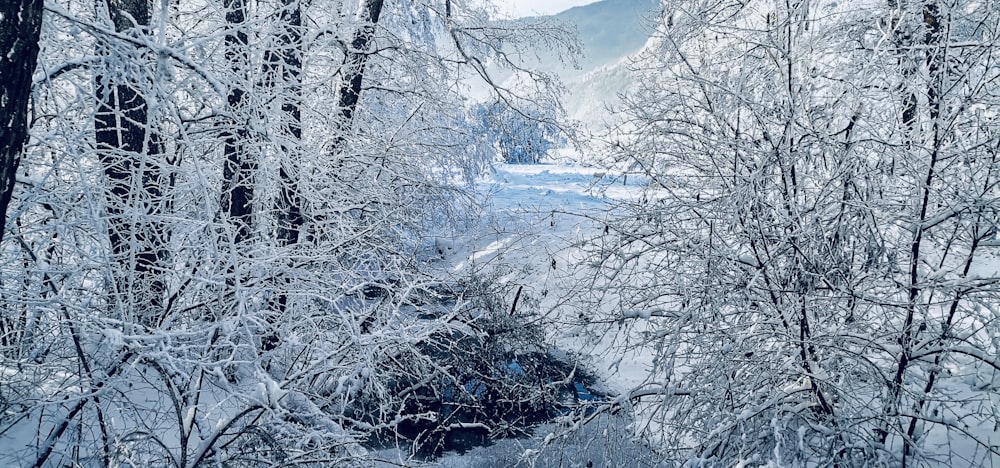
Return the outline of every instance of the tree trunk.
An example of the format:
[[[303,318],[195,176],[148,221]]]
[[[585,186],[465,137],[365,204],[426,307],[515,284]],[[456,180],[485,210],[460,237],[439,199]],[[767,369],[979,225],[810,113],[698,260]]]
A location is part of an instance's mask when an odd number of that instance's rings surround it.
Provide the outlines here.
[[[7,2],[0,4],[0,242],[2,242],[6,228],[6,214],[11,201],[22,150],[28,134],[27,109],[32,83],[32,76],[37,60],[43,5],[43,0],[23,0],[19,2]],[[25,310],[17,311],[12,307],[5,312],[0,310],[0,353],[18,344],[26,325]]]
[[[302,66],[301,21],[301,4],[299,0],[282,0],[282,7],[279,17],[280,31],[275,46],[265,52],[265,85],[280,92],[278,100],[281,104],[281,116],[279,126],[279,139],[285,156],[280,164],[279,175],[281,186],[276,208],[277,216],[276,236],[281,246],[293,245],[298,243],[303,220],[301,209],[301,197],[298,187],[298,154],[301,137],[301,71]]]
[[[106,195],[106,208],[109,219],[108,231],[112,257],[118,268],[115,274],[118,291],[115,295],[119,306],[129,306],[138,324],[149,327],[156,326],[163,313],[165,286],[162,275],[167,257],[165,224],[156,219],[161,213],[162,193],[162,171],[157,160],[164,153],[159,135],[150,128],[148,103],[144,94],[150,85],[108,67],[95,77],[97,109],[94,119],[96,144],[109,186]],[[143,29],[149,25],[150,11],[146,0],[107,0],[108,12],[117,32],[147,35]],[[97,55],[112,58],[116,44],[100,43]]]
[[[937,174],[941,143],[939,120],[941,108],[939,89],[941,53],[940,40],[940,21],[938,7],[932,2],[911,5],[891,2],[889,6],[918,8],[921,13],[914,25],[895,25],[897,29],[896,45],[900,49],[903,79],[907,81],[920,80],[919,62],[925,62],[930,82],[914,85],[912,91],[903,90],[901,119],[910,158],[926,157],[926,170],[918,186],[920,195],[914,204],[913,221],[914,230],[909,252],[907,300],[901,333],[898,339],[901,349],[894,371],[894,376],[889,385],[890,397],[884,410],[886,421],[878,433],[880,442],[885,444],[890,434],[890,425],[903,406],[904,381],[912,360],[914,349],[925,326],[920,316],[926,315],[921,297],[926,284],[919,268],[925,263],[923,224],[934,204],[932,195],[937,191]],[[904,442],[902,463],[905,467],[912,451],[916,416],[910,421]],[[918,92],[926,97],[926,109],[922,112]],[[920,51],[907,51],[914,46],[922,46]]]
[[[27,139],[27,106],[31,92],[32,76],[37,62],[43,5],[43,0],[23,0],[19,2],[5,2],[0,5],[0,241],[2,241],[6,226],[6,213],[11,200],[22,149]]]
[[[249,66],[249,54],[248,37],[244,27],[246,19],[246,7],[245,0],[225,0],[226,20],[229,31],[225,37],[225,56],[233,76],[227,98],[228,108],[232,115],[224,134],[224,153],[225,157],[222,192],[222,206],[235,230],[233,239],[236,246],[244,245],[251,236],[253,221],[254,177],[258,166],[246,149],[248,116],[245,110],[245,97]]]
[[[333,147],[334,151],[338,151],[351,127],[362,87],[367,61],[370,54],[369,48],[374,36],[376,26],[380,18],[384,0],[365,0],[363,25],[355,34],[345,60],[345,78],[339,89],[338,96],[338,107],[341,113],[340,131]]]
[[[283,0],[279,16],[279,32],[274,46],[264,52],[264,86],[277,94],[276,100],[281,105],[276,132],[283,155],[279,163],[279,192],[275,207],[276,217],[275,236],[280,247],[298,245],[304,220],[302,213],[302,201],[299,189],[299,173],[298,166],[301,157],[299,153],[302,133],[301,124],[301,83],[302,61],[301,21],[302,9],[300,0]],[[289,280],[280,273],[279,289],[277,293],[276,307],[281,315],[287,309]],[[272,330],[262,338],[261,348],[266,351],[276,348],[280,340],[277,330]]]

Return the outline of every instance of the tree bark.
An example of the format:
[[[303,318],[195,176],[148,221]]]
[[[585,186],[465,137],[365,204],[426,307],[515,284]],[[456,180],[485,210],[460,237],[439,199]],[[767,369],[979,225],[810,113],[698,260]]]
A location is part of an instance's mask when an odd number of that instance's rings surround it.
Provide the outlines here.
[[[301,122],[302,24],[302,6],[300,0],[282,0],[279,16],[279,31],[274,46],[264,51],[264,87],[277,93],[276,100],[281,105],[276,132],[283,155],[279,163],[279,194],[275,203],[276,223],[275,236],[279,246],[288,247],[299,243],[304,219],[302,212],[302,200],[299,187],[300,144],[302,135]],[[279,274],[280,289],[277,293],[276,307],[281,315],[287,309],[289,297],[288,291],[290,282],[283,274]],[[265,352],[275,349],[281,341],[278,332],[273,329],[262,337],[261,347]]]
[[[277,209],[277,223],[276,236],[281,246],[297,245],[304,220],[302,215],[301,200],[298,184],[298,152],[302,133],[300,104],[301,98],[302,47],[301,40],[301,2],[297,0],[282,0],[282,6],[279,17],[280,30],[275,47],[265,51],[265,84],[272,89],[280,92],[278,100],[281,104],[280,135],[282,147],[286,157],[282,159],[279,170],[280,190]]]
[[[36,66],[43,7],[43,0],[23,0],[19,2],[10,1],[0,4],[0,242],[2,242],[6,228],[7,211],[11,202],[22,151],[28,135],[27,109],[32,85],[32,75]],[[6,312],[0,311],[0,353],[20,342],[25,329],[26,311],[16,311],[12,308]]]
[[[31,92],[32,78],[39,50],[39,39],[42,20],[43,0],[22,0],[18,2],[5,2],[0,5],[0,241],[2,241],[6,227],[6,213],[12,198],[14,185],[23,147],[27,139],[28,128],[27,117],[27,108]]]
[[[225,56],[233,76],[227,98],[228,108],[232,115],[224,134],[224,152],[225,158],[223,174],[222,199],[222,207],[235,229],[234,242],[237,246],[245,244],[251,236],[253,220],[254,182],[257,165],[246,149],[248,117],[245,111],[245,99],[249,65],[249,52],[248,37],[244,27],[246,19],[246,0],[225,0],[226,20],[229,31],[225,37]]]
[[[116,272],[117,300],[120,305],[128,305],[140,325],[151,327],[156,325],[162,315],[166,288],[162,275],[168,255],[166,249],[166,225],[156,219],[161,214],[162,192],[162,171],[156,159],[162,156],[163,147],[159,134],[150,128],[148,103],[144,94],[150,86],[111,68],[114,60],[126,60],[126,57],[114,57],[113,45],[105,42],[98,45],[98,55],[106,57],[108,67],[95,76],[97,111],[94,118],[96,145],[109,187],[106,193],[106,209],[109,219],[108,232],[112,257],[119,267]],[[107,0],[108,12],[117,32],[137,35],[148,34],[145,30],[150,21],[150,10],[146,0]]]
[[[339,150],[345,138],[346,133],[350,130],[361,92],[367,61],[370,54],[369,48],[374,36],[376,26],[380,18],[384,2],[380,0],[366,0],[362,18],[363,24],[355,34],[351,43],[351,47],[345,58],[345,79],[339,89],[338,96],[338,107],[341,113],[340,132],[334,145],[334,151]]]

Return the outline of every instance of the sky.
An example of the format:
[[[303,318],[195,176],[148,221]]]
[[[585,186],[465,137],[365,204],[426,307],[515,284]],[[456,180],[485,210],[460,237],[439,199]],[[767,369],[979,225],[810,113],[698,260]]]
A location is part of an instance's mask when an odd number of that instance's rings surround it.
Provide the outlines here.
[[[528,16],[532,16],[538,14],[551,14],[560,12],[572,7],[592,3],[598,0],[493,0],[499,4],[501,9],[510,10],[515,17]]]

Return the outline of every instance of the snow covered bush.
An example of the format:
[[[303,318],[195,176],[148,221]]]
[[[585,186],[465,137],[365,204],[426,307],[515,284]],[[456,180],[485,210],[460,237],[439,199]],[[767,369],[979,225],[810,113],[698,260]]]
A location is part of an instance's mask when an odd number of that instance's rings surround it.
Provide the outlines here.
[[[372,436],[395,446],[401,441],[410,442],[413,453],[438,454],[443,450],[466,449],[502,438],[527,435],[536,426],[569,410],[577,402],[574,384],[593,386],[594,378],[569,355],[549,347],[532,299],[520,290],[511,298],[494,274],[491,280],[474,277],[436,293],[436,298],[419,306],[425,320],[440,316],[447,317],[448,326],[423,338],[412,348],[401,347],[378,371],[388,377],[388,389],[383,393],[358,395],[354,409],[356,417],[379,429]],[[394,399],[392,412],[385,412],[387,399]]]

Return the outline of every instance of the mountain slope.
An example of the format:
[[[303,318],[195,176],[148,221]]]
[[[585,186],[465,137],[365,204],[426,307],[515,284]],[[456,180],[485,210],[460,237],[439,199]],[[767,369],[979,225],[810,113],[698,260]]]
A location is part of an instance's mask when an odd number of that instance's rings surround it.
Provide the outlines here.
[[[572,8],[553,16],[556,19],[576,26],[583,46],[585,56],[580,62],[581,72],[585,74],[598,68],[616,63],[623,58],[640,50],[647,40],[649,32],[649,20],[656,11],[658,4],[657,0],[605,0],[590,4]]]
[[[566,83],[569,92],[563,103],[569,117],[583,123],[594,132],[613,124],[614,118],[608,111],[609,107],[619,104],[619,95],[631,85],[631,74],[627,71],[628,57],[640,51],[647,42],[651,28],[650,24],[657,12],[659,2],[655,0],[603,0],[595,3],[572,8],[551,17],[556,20],[576,27],[584,55],[579,61],[579,69],[573,69],[556,60],[542,61],[541,68],[557,74]]]
[[[627,69],[628,57],[638,52],[645,46],[651,30],[651,23],[658,11],[659,0],[603,0],[590,4],[571,8],[552,16],[523,18],[515,21],[531,22],[542,20],[564,23],[576,29],[583,53],[578,62],[579,67],[573,67],[565,63],[557,52],[546,48],[546,44],[537,44],[537,49],[522,55],[528,67],[556,74],[569,89],[563,103],[569,117],[583,123],[592,131],[599,131],[614,120],[606,108],[618,104],[620,94],[630,86],[632,76]],[[502,81],[513,80],[511,72],[498,70],[495,77]],[[516,82],[508,81],[507,86],[516,86]]]

